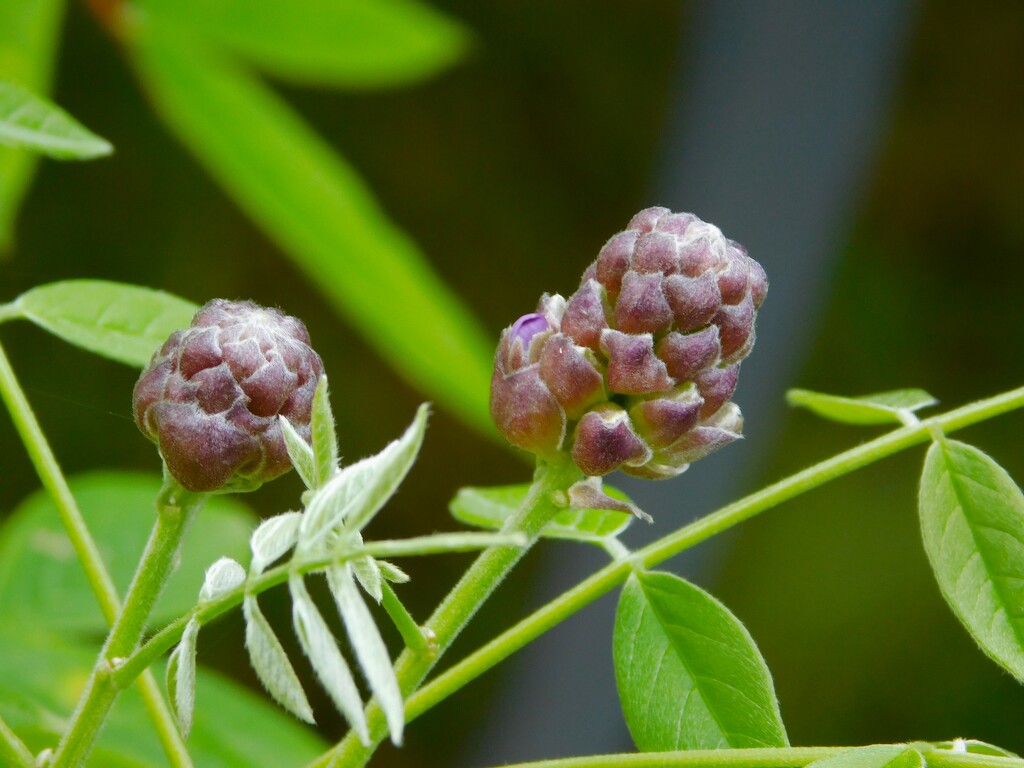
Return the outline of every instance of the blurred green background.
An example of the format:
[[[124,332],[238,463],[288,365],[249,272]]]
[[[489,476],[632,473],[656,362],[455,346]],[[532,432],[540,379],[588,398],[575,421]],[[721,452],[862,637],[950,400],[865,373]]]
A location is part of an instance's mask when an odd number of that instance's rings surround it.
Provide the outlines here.
[[[533,306],[542,290],[568,294],[602,243],[639,208],[659,202],[674,131],[688,119],[677,111],[702,74],[688,69],[699,3],[475,2],[448,0],[434,4],[471,29],[470,47],[457,65],[424,82],[388,89],[346,90],[274,85],[361,172],[384,206],[492,335]],[[785,384],[850,395],[906,386],[926,387],[948,407],[1022,384],[1024,254],[1024,4],[935,2],[912,6],[888,71],[874,141],[838,220],[816,294],[764,305],[763,316],[811,311],[804,319],[809,340]],[[846,478],[742,526],[694,576],[746,622],[773,672],[793,744],[850,744],[966,736],[1024,752],[1024,690],[982,655],[952,617],[932,582],[916,528],[916,479],[923,452],[917,449]],[[331,380],[343,454],[350,460],[369,454],[402,431],[422,397],[396,375],[162,128],[116,47],[81,4],[71,3],[64,28],[53,99],[116,146],[113,158],[83,165],[43,162],[19,219],[15,247],[0,260],[2,302],[35,285],[72,277],[103,278],[163,288],[200,303],[213,296],[253,299],[304,317]],[[105,467],[156,470],[157,456],[130,420],[129,398],[136,372],[68,347],[26,324],[4,326],[3,341],[64,467],[70,473]],[[433,418],[421,461],[370,533],[377,539],[453,528],[445,506],[458,487],[523,481],[528,465],[441,410]],[[499,672],[477,682],[411,727],[403,752],[382,748],[379,765],[430,766],[474,764],[488,751],[475,730],[500,731],[518,747],[506,759],[540,758],[530,743],[549,743],[510,719],[484,725],[516,675]],[[789,413],[779,398],[765,428],[749,419],[746,427],[763,445],[727,498],[806,466],[873,434],[823,423],[802,412]],[[533,587],[546,561],[531,557],[453,649],[455,659],[545,597]],[[408,563],[414,582],[402,591],[415,615],[424,617],[469,561],[456,556]],[[1,515],[38,486],[35,476],[6,417],[0,419]],[[1011,415],[963,434],[1024,480],[1020,415]],[[245,664],[238,616],[204,629],[200,658],[256,685]],[[294,506],[301,485],[291,476],[245,499],[266,516]],[[532,706],[548,737],[562,728],[573,696],[536,690]],[[611,714],[591,743],[631,748],[610,688],[601,693]],[[610,620],[582,639],[610,681]],[[601,564],[596,555],[549,545],[584,572]],[[683,502],[702,476],[696,467],[667,487]],[[653,509],[659,535],[671,530],[675,504]],[[674,206],[702,213],[702,190],[691,188]],[[336,738],[342,726],[318,698],[326,735]],[[792,56],[789,40],[767,39],[767,56]],[[773,356],[772,338],[763,334],[750,366]],[[769,270],[787,255],[752,252]],[[268,600],[268,614],[284,620],[288,606]]]

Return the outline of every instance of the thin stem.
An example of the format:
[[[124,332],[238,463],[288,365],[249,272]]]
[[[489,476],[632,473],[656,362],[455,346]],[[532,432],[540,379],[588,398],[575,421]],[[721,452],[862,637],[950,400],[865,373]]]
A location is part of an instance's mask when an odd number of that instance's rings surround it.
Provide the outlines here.
[[[398,630],[407,647],[412,651],[422,654],[432,653],[433,645],[429,643],[422,629],[401,602],[389,583],[385,581],[382,584],[382,597],[381,604]]]
[[[934,749],[924,752],[929,768],[1021,768],[1024,764],[1024,760],[1018,757],[1000,756],[955,751],[946,749]]]
[[[112,681],[112,673],[137,647],[152,608],[174,568],[178,551],[187,528],[206,498],[206,494],[195,494],[184,490],[172,479],[168,479],[157,499],[158,517],[126,597],[125,605],[109,635],[71,721],[71,725],[58,747],[51,764],[55,768],[67,768],[84,764],[120,690]]]
[[[108,625],[113,626],[121,609],[118,593],[56,459],[3,349],[0,344],[0,393],[40,480],[57,508],[60,519]],[[171,713],[152,673],[146,670],[139,681],[139,691],[171,765],[175,768],[191,768],[192,764],[181,736],[176,727]],[[0,306],[0,321],[15,314],[12,303]]]
[[[21,316],[21,311],[15,302],[10,303],[0,304],[0,323],[8,320],[17,318]]]
[[[856,747],[789,747],[782,748],[726,749],[614,754],[547,760],[509,765],[503,768],[782,768],[800,768],[821,759],[831,757]],[[1024,761],[1018,758],[1002,757],[935,749],[927,744],[895,745],[918,748],[925,757],[929,768],[1022,768]]]
[[[425,628],[435,634],[438,652],[435,656],[427,657],[407,649],[396,659],[395,670],[403,694],[407,695],[419,685],[482,604],[526,552],[527,548],[492,547],[482,552],[426,622]],[[503,533],[521,532],[527,536],[531,545],[537,540],[543,527],[561,510],[554,501],[583,476],[567,456],[561,456],[558,462],[550,463],[539,461],[529,493],[518,511],[505,522]],[[364,747],[352,732],[332,750],[316,761],[314,765],[329,765],[364,764],[387,733],[385,718],[378,704],[373,700],[367,707],[367,720],[373,747]]]
[[[364,556],[379,557],[395,557],[468,551],[493,546],[523,546],[527,540],[520,534],[465,533],[461,534],[431,535],[398,540],[384,540],[367,543],[356,550],[297,563],[290,562],[269,570],[215,599],[198,606],[166,626],[153,636],[112,673],[112,682],[120,688],[127,687],[138,676],[179,641],[189,621],[194,618],[204,625],[242,603],[246,594],[257,595],[287,581],[290,576],[317,572]]]
[[[5,722],[0,717],[0,763],[15,768],[31,768],[34,764],[34,756],[28,748]]]
[[[901,428],[835,456],[752,494],[686,526],[634,553],[628,560],[613,562],[538,610],[437,677],[406,700],[406,721],[411,721],[542,634],[626,580],[637,561],[651,567],[759,513],[859,468],[909,447],[930,440],[935,428],[951,432],[1024,406],[1024,387],[959,408],[924,421],[915,426]],[[340,764],[353,766],[364,764],[354,761]]]
[[[504,768],[655,768],[684,766],[688,768],[799,768],[820,759],[833,756],[852,748],[848,747],[807,747],[803,748],[765,748],[696,750],[668,752],[624,753],[546,760],[508,765]]]

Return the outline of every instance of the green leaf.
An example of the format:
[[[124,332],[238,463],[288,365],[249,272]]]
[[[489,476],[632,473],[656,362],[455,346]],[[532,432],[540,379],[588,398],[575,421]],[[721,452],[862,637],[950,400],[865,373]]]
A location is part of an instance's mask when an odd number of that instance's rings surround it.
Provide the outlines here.
[[[192,617],[187,624],[178,645],[171,654],[168,662],[166,674],[166,688],[174,716],[182,735],[187,738],[192,726],[195,706],[197,638],[200,627],[199,621]]]
[[[246,595],[243,601],[243,613],[246,624],[245,643],[253,669],[269,694],[282,706],[301,720],[311,724],[315,722],[313,714],[301,684],[289,660],[286,652],[261,611],[254,595]]]
[[[313,450],[285,416],[279,415],[279,423],[287,452],[293,466],[307,488],[314,489],[318,487],[317,468]]]
[[[908,745],[876,745],[852,749],[833,756],[815,761],[810,764],[814,768],[924,768],[925,764],[924,758],[918,750]]]
[[[19,0],[19,2],[0,2],[0,78],[20,85],[38,94],[48,95],[63,14],[64,0]],[[0,252],[9,247],[13,238],[14,222],[20,202],[30,183],[38,156],[22,148],[0,146]]]
[[[352,649],[372,693],[384,712],[393,744],[401,747],[405,722],[403,699],[389,653],[371,614],[362,598],[349,566],[344,565],[328,569],[327,574],[328,584],[347,632]]]
[[[64,111],[52,103],[15,84],[0,79],[0,144],[16,147],[22,147],[54,158],[85,160],[110,154],[113,150],[109,142],[92,133]]]
[[[313,485],[307,484],[309,488],[319,488],[326,484],[338,471],[339,459],[336,431],[336,425],[330,402],[329,386],[326,376],[322,376],[315,391],[310,424],[315,468]]]
[[[907,389],[890,391],[857,397],[845,397],[820,393],[801,389],[791,389],[787,394],[787,400],[791,405],[805,407],[820,416],[834,421],[851,424],[864,425],[903,423],[907,414],[935,404],[937,400],[924,390],[918,389]]]
[[[920,485],[919,508],[925,549],[941,591],[953,611],[984,652],[1018,679],[1024,683],[1024,496],[1008,474],[991,458],[976,448],[957,441],[942,439],[933,444],[927,454]]]
[[[240,205],[275,240],[399,374],[483,433],[495,434],[489,416],[488,395],[494,342],[432,269],[414,243],[390,221],[362,179],[276,95],[246,73],[189,38],[174,35],[153,21],[141,26],[136,42],[136,63],[144,83],[166,122]]]
[[[470,526],[487,529],[501,530],[507,519],[523,504],[531,486],[526,484],[485,488],[469,487],[460,489],[449,505],[450,512],[459,521]],[[610,537],[616,537],[626,529],[634,519],[632,515],[616,511],[593,509],[569,509],[559,513],[544,529],[541,535],[549,538],[566,539],[598,544]],[[613,498],[628,502],[629,498],[622,492],[605,485],[603,490]]]
[[[166,292],[119,283],[97,280],[69,280],[36,287],[21,295],[11,306],[23,317],[68,342],[100,355],[137,367],[143,367],[172,332],[188,327],[198,306]]]
[[[718,600],[691,584],[669,573],[634,573],[625,585],[618,605],[613,642],[613,652],[620,699],[628,727],[638,748],[644,752],[726,748],[787,747],[788,743],[768,669],[746,628]]]
[[[297,82],[355,87],[373,87],[400,84],[429,77],[459,59],[469,39],[463,26],[426,4],[412,0],[222,0],[213,4],[205,0],[140,0],[139,4],[151,12],[197,32],[271,74]]]
[[[364,745],[370,744],[361,695],[356,685],[347,662],[341,654],[336,639],[307,591],[301,576],[294,576],[289,581],[289,589],[293,603],[293,623],[297,637],[318,678],[339,711],[349,723]]]
[[[400,438],[390,443],[377,454],[345,467],[326,485],[314,494],[308,505],[300,527],[298,546],[301,551],[315,551],[329,533],[343,526],[348,533],[361,531],[394,494],[415,462],[424,438],[429,411],[428,404],[421,404],[413,421]]]
[[[0,610],[4,623],[88,633],[104,633],[107,627],[49,496],[39,490],[21,503],[0,531]],[[159,475],[123,472],[98,472],[71,477],[70,486],[114,581],[122,596],[126,591],[156,517],[154,500],[163,483]],[[211,498],[187,534],[182,550],[182,560],[163,593],[151,617],[150,626],[158,626],[179,617],[196,604],[207,567],[223,554],[248,563],[248,538],[256,519],[245,505],[233,497],[217,496]]]
[[[5,619],[0,630],[0,714],[34,751],[53,746],[61,736],[100,647],[61,634],[28,627],[17,627]],[[307,729],[250,690],[202,667],[198,668],[194,723],[187,746],[196,765],[205,768],[273,768],[306,764],[329,746]],[[106,767],[163,768],[168,762],[137,691],[133,688],[123,692],[103,730],[89,765]],[[153,668],[158,677],[165,677],[165,666],[162,661]]]

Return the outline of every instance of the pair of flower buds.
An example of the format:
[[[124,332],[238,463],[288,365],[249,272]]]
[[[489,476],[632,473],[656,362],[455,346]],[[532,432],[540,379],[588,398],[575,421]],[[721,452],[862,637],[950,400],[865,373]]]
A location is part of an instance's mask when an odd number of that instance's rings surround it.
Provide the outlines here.
[[[579,289],[568,299],[544,294],[536,312],[523,316],[503,332],[496,355],[490,402],[495,425],[512,444],[546,458],[566,450],[586,476],[601,476],[618,469],[645,478],[673,477],[694,461],[739,438],[742,426],[740,411],[730,400],[737,382],[740,363],[753,347],[755,317],[768,289],[764,270],[743,248],[694,215],[650,207],[635,215],[624,231],[612,236],[583,276]],[[199,310],[188,329],[174,333],[154,356],[134,389],[134,414],[141,431],[157,444],[170,473],[190,491],[249,490],[287,471],[290,466],[278,418],[284,415],[308,441],[313,396],[324,367],[301,320],[250,303],[214,300]]]

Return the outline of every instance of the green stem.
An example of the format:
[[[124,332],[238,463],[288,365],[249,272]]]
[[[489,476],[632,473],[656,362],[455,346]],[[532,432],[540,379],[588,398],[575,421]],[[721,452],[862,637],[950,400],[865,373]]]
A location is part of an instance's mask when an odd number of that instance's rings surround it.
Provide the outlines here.
[[[28,748],[0,717],[0,764],[17,768],[31,768],[34,764],[34,756]]]
[[[382,583],[382,597],[381,604],[398,630],[407,647],[412,651],[422,654],[428,654],[433,652],[433,645],[429,643],[422,629],[401,602],[391,586],[386,581]]]
[[[21,311],[15,302],[10,303],[0,304],[0,322],[21,317]]]
[[[684,766],[688,768],[800,768],[817,760],[833,756],[852,748],[848,747],[808,747],[804,748],[765,748],[697,750],[668,752],[624,753],[546,760],[508,765],[504,768],[663,768]]]
[[[126,597],[125,605],[109,635],[71,721],[71,725],[54,754],[51,768],[69,768],[84,764],[119,692],[112,679],[114,670],[137,648],[151,610],[174,568],[178,551],[186,530],[206,498],[206,494],[189,493],[169,477],[157,499],[158,517]]]
[[[403,694],[407,695],[418,686],[486,599],[527,551],[529,545],[521,548],[493,547],[482,552],[426,622],[425,628],[433,633],[437,644],[437,655],[426,656],[407,649],[396,659],[395,670]],[[561,509],[555,499],[583,476],[568,456],[561,456],[556,464],[539,461],[530,490],[518,512],[509,519],[501,531],[505,533],[521,532],[527,536],[531,546],[537,539],[542,529]],[[367,707],[367,718],[373,747],[364,747],[353,733],[313,764],[317,765],[340,764],[364,764],[387,733],[384,715],[375,701]]]
[[[113,626],[122,607],[116,589],[64,476],[4,351],[0,345],[0,393],[40,480],[56,506],[60,519],[108,625]],[[169,709],[151,672],[145,671],[138,683],[140,693],[171,765],[175,768],[191,768],[192,763]],[[0,305],[0,321],[15,313],[7,312],[13,305]]]
[[[780,748],[726,749],[614,754],[547,760],[509,765],[503,768],[782,768],[800,768],[821,759],[831,757],[856,748],[852,747],[792,747]],[[894,745],[918,747],[925,757],[929,768],[1021,768],[1024,764],[1022,759],[933,749],[928,744]]]
[[[783,502],[857,469],[932,438],[933,428],[951,432],[1024,406],[1023,387],[923,421],[918,425],[901,428],[828,459],[729,505],[635,552],[628,560],[613,562],[532,614],[433,680],[406,700],[406,721],[410,721],[438,703],[545,632],[623,582],[638,563],[651,567],[727,529]],[[363,766],[373,750],[359,748],[358,742],[350,734],[333,750],[310,765],[319,768],[326,765]]]

